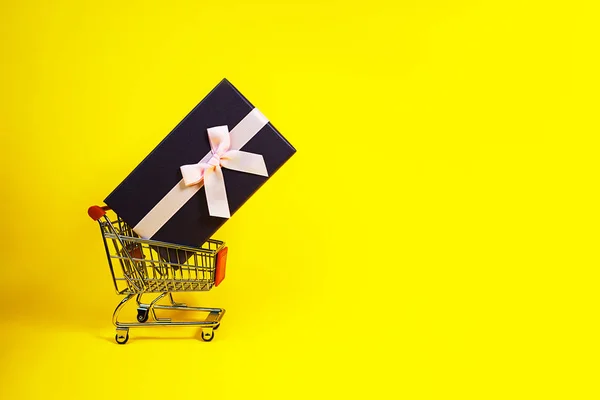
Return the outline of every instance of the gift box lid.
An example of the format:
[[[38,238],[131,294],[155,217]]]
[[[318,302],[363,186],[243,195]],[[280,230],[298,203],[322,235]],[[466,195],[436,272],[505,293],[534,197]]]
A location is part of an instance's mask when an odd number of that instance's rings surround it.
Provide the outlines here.
[[[235,142],[244,144],[237,150],[262,156],[268,177],[226,168],[221,168],[229,210],[232,216],[295,152],[294,148],[262,114],[225,78],[202,100],[114,190],[104,201],[110,207],[142,237],[191,246],[200,246],[228,219],[209,215],[206,190],[203,184],[187,186],[183,183],[180,167],[197,163],[211,155],[211,146],[207,132],[209,128],[226,126],[231,135],[232,149]],[[245,129],[245,139],[240,142],[241,133]]]

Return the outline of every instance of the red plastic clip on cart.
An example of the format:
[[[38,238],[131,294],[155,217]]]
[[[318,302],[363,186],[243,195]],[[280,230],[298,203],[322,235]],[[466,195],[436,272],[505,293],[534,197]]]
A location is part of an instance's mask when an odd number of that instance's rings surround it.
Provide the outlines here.
[[[113,322],[117,331],[115,339],[118,344],[125,344],[129,338],[129,328],[160,326],[200,326],[202,330],[201,338],[205,341],[211,341],[214,337],[214,330],[218,329],[225,310],[220,308],[191,307],[174,301],[172,292],[188,292],[207,291],[219,285],[225,276],[227,249],[224,242],[210,239],[199,248],[143,239],[138,236],[118,215],[112,221],[107,215],[108,207],[93,206],[88,209],[88,215],[99,223],[111,273],[117,294],[126,296],[116,308],[113,315]],[[203,321],[172,321],[168,318],[160,318],[155,314],[157,310],[179,310],[209,313]],[[118,317],[121,310],[134,296],[138,306],[136,322],[120,322]],[[142,294],[159,293],[150,303],[142,303]],[[167,261],[160,254],[184,254],[186,257],[170,257]],[[170,301],[170,305],[156,304],[166,296]]]

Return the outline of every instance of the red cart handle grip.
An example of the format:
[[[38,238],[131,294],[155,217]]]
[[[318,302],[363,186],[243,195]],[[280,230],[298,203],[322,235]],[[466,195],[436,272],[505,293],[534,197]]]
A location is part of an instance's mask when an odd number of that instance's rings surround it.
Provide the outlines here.
[[[88,210],[88,215],[95,221],[96,221],[103,217],[106,213],[106,211],[110,211],[110,207],[106,206],[90,206]]]

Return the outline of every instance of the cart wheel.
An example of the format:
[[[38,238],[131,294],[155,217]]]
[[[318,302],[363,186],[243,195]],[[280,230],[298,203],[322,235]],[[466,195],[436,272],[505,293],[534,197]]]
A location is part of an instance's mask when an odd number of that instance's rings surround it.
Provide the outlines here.
[[[220,323],[218,323],[213,327],[213,331],[214,329],[215,331],[220,327]]]
[[[115,337],[116,342],[119,344],[126,344],[129,338],[128,332],[126,332],[124,336],[122,333],[117,333]]]
[[[213,330],[209,330],[211,331],[209,332],[202,331],[201,337],[203,341],[208,342],[212,341],[214,337],[214,333]]]
[[[147,321],[149,317],[149,314],[148,309],[142,308],[138,308],[138,312],[137,317],[138,322],[143,323]]]

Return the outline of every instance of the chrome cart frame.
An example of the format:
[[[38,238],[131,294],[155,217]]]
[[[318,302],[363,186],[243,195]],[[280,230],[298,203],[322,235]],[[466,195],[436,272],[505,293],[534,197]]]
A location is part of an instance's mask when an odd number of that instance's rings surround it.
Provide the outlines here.
[[[108,207],[91,206],[88,211],[89,216],[99,223],[111,273],[117,294],[125,296],[114,311],[113,320],[117,332],[115,338],[117,343],[124,344],[129,340],[129,328],[161,326],[200,326],[202,331],[201,338],[205,341],[211,341],[214,337],[214,332],[219,326],[225,310],[221,308],[192,307],[182,303],[176,303],[173,298],[173,292],[190,292],[207,291],[219,285],[224,278],[227,252],[224,242],[210,239],[199,248],[143,239],[138,236],[118,215],[112,221],[107,215]],[[169,318],[159,318],[156,314],[156,310],[170,310],[193,311],[209,313],[203,321],[173,321]],[[137,304],[137,322],[123,322],[118,320],[119,315],[124,306],[134,298]],[[142,302],[142,294],[159,294],[148,303]],[[166,297],[170,304],[157,304]]]

